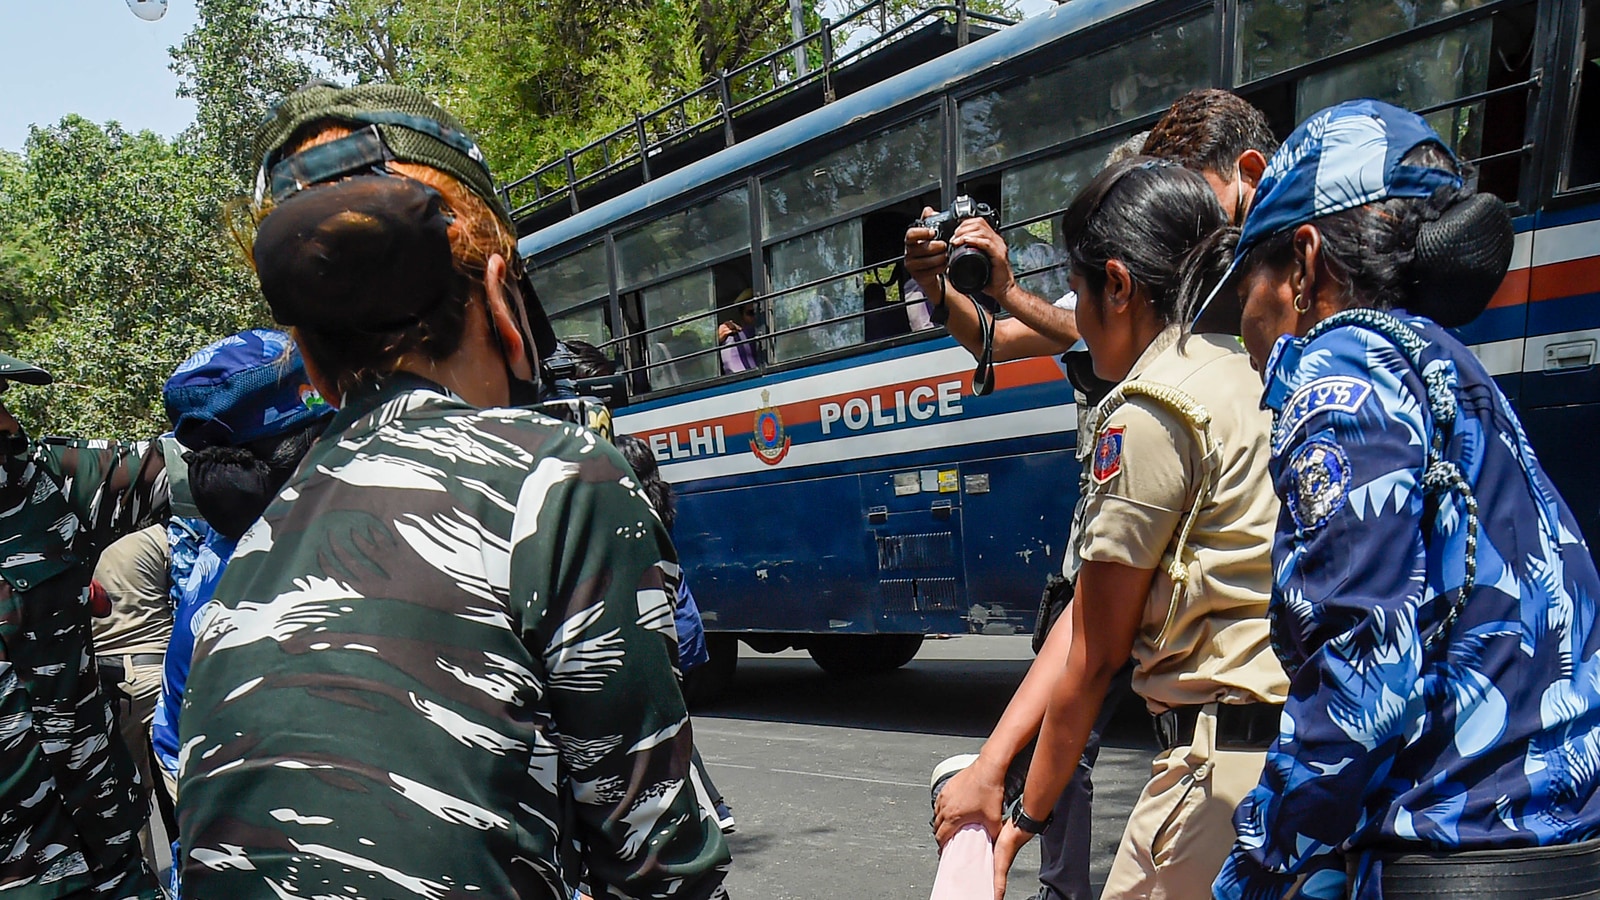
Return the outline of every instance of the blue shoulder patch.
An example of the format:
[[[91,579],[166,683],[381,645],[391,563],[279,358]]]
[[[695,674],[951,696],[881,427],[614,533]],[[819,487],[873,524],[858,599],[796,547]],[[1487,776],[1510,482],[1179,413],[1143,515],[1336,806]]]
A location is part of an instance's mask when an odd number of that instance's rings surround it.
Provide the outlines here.
[[[1329,438],[1319,437],[1309,441],[1298,450],[1287,466],[1292,478],[1288,488],[1286,502],[1300,534],[1316,531],[1326,525],[1347,503],[1351,476],[1349,459],[1341,447]]]
[[[1313,380],[1296,391],[1284,406],[1274,433],[1273,448],[1274,455],[1280,454],[1293,436],[1309,417],[1321,410],[1351,414],[1358,410],[1373,392],[1372,383],[1358,377],[1343,375],[1333,375]]]

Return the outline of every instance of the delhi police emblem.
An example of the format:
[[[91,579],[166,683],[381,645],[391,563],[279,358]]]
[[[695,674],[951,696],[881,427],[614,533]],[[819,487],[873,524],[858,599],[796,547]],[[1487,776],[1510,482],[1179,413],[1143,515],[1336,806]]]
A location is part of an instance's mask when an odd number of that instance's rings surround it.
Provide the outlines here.
[[[1120,425],[1106,428],[1099,438],[1094,451],[1092,470],[1093,477],[1096,483],[1105,483],[1120,472],[1122,451],[1124,443],[1125,427]]]
[[[771,405],[770,392],[763,389],[761,396],[763,405],[756,413],[750,446],[755,455],[767,465],[775,465],[783,460],[791,446],[791,440],[785,433],[780,411]]]
[[[1332,441],[1320,438],[1309,442],[1296,453],[1290,463],[1293,480],[1288,498],[1290,510],[1299,530],[1303,532],[1314,531],[1326,525],[1347,502],[1350,477],[1349,460],[1342,448]]]

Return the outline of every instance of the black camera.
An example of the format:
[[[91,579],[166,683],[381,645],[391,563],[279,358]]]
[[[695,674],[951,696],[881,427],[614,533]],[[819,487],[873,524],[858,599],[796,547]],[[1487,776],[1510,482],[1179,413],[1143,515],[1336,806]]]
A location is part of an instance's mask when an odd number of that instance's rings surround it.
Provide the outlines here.
[[[952,249],[948,256],[947,267],[947,278],[955,289],[971,297],[977,298],[991,279],[992,264],[986,253],[971,247],[963,246]],[[994,210],[986,204],[974,201],[970,196],[962,195],[956,198],[949,210],[919,220],[918,226],[936,231],[935,239],[948,244],[960,223],[967,219],[981,217],[995,230],[999,231],[999,219]]]

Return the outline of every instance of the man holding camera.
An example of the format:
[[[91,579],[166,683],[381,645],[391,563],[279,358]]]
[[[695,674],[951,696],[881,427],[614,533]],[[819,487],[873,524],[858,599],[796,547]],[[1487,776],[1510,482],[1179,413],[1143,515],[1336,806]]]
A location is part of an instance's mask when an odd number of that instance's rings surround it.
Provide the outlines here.
[[[989,312],[979,313],[968,295],[947,303],[954,291],[946,275],[952,255],[964,247],[981,252],[990,262],[990,277],[981,290],[1011,317],[993,319],[992,362],[1065,353],[1079,338],[1075,315],[1076,297],[1070,293],[1052,302],[1019,286],[1009,261],[1007,245],[991,222],[979,215],[962,219],[946,242],[934,230],[915,223],[905,234],[906,268],[935,307],[935,319],[943,318],[951,335],[977,357],[984,353],[984,331]],[[1270,154],[1278,145],[1263,114],[1239,96],[1217,88],[1192,91],[1178,98],[1148,134],[1138,154],[1176,160],[1204,176],[1235,225],[1242,222]],[[930,207],[923,212],[924,220],[936,215]],[[1112,156],[1123,152],[1120,145]]]

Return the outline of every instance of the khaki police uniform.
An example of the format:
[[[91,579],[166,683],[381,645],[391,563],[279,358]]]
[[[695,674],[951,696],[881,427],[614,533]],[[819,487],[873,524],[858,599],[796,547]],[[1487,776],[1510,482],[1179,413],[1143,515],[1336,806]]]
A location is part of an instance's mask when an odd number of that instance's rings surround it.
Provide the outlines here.
[[[93,622],[95,653],[103,670],[111,662],[123,672],[119,687],[131,700],[118,713],[118,730],[139,773],[142,793],[147,795],[154,783],[151,765],[151,729],[157,700],[161,694],[164,654],[172,636],[173,614],[168,596],[170,555],[165,525],[156,524],[115,541],[101,554],[93,574],[112,602],[111,614]],[[158,868],[148,818],[140,832],[141,846],[153,870]]]
[[[1271,417],[1259,407],[1260,380],[1234,337],[1197,335],[1180,340],[1179,328],[1163,330],[1136,362],[1126,381],[1095,410],[1094,440],[1080,554],[1085,562],[1109,562],[1156,571],[1133,652],[1136,667],[1132,684],[1153,713],[1201,706],[1191,742],[1161,753],[1132,812],[1102,897],[1205,898],[1234,841],[1232,811],[1259,778],[1265,752],[1217,750],[1215,704],[1284,703],[1288,682],[1270,646],[1267,612],[1271,583],[1271,541],[1279,509],[1268,472]]]

